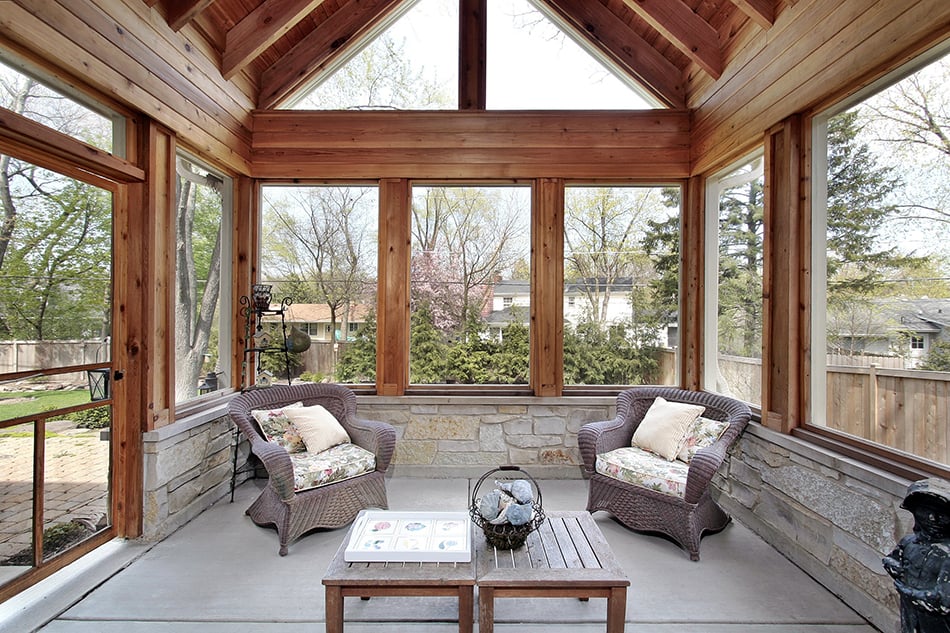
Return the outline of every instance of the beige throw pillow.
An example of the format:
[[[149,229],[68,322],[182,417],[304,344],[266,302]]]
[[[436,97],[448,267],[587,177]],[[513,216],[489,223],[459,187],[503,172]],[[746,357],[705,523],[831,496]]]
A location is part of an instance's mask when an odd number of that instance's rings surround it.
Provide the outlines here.
[[[632,445],[649,451],[661,456],[669,461],[674,461],[683,446],[687,432],[693,423],[706,409],[702,406],[667,401],[658,396],[633,434]]]
[[[350,438],[346,431],[338,421],[330,412],[320,405],[316,405],[286,410],[285,414],[299,433],[307,447],[308,453],[318,453],[337,445],[350,442]]]

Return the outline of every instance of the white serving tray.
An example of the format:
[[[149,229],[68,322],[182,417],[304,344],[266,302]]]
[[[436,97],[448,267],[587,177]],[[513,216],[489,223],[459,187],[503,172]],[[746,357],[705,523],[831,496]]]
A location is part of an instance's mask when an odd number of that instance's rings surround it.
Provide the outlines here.
[[[375,510],[362,512],[354,522],[343,558],[348,562],[471,562],[471,521],[467,512],[409,512]]]

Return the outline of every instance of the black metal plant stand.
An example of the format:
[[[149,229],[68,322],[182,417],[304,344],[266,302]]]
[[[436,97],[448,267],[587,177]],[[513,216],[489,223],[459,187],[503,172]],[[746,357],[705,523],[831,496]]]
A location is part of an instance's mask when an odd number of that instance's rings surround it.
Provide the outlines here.
[[[252,388],[270,386],[258,380],[263,374],[263,356],[267,353],[283,353],[288,384],[292,383],[290,350],[288,344],[288,329],[286,321],[286,313],[292,302],[291,297],[286,297],[274,308],[271,303],[270,285],[256,284],[252,288],[252,294],[241,296],[239,301],[241,305],[240,313],[245,322],[244,343],[245,344],[241,375],[242,392]],[[263,339],[265,316],[275,316],[280,318],[281,345],[259,344]],[[239,439],[239,430],[235,428],[234,445],[230,498],[233,503],[236,483]],[[252,386],[247,374],[249,363],[254,366],[254,382]]]

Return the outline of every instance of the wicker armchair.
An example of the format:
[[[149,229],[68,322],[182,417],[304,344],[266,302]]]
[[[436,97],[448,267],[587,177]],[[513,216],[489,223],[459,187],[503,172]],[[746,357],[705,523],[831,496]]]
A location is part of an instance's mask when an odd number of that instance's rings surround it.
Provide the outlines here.
[[[333,384],[302,383],[298,385],[284,385],[252,390],[235,397],[229,405],[229,415],[250,443],[252,452],[260,459],[268,474],[268,484],[246,512],[256,525],[274,525],[278,531],[281,557],[287,554],[289,544],[306,532],[316,528],[336,528],[350,523],[363,508],[388,508],[384,476],[391,462],[395,446],[395,430],[390,424],[360,419],[356,414],[356,398],[351,389]],[[290,456],[284,448],[275,443],[266,441],[252,415],[251,410],[280,408],[294,402],[302,402],[304,406],[321,405],[334,415],[350,436],[351,442],[375,454],[376,466],[374,471],[340,481],[298,492],[294,488],[295,478]]]
[[[586,424],[579,431],[578,440],[585,473],[589,478],[588,511],[606,510],[631,529],[664,533],[688,551],[691,559],[698,562],[700,541],[703,532],[722,530],[731,519],[710,496],[710,482],[724,460],[728,449],[738,438],[750,419],[750,409],[743,403],[728,397],[702,392],[662,387],[639,387],[622,392],[617,398],[617,417],[612,420]],[[596,472],[595,467],[597,455],[630,445],[634,432],[657,396],[672,402],[696,404],[706,407],[702,417],[728,422],[728,427],[714,443],[698,452],[689,462],[684,493],[682,497],[657,491]]]

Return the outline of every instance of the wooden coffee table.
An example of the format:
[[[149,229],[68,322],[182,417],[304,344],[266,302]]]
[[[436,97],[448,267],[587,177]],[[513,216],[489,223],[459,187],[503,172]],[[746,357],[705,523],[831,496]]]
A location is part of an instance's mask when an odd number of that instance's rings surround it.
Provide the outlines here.
[[[459,605],[459,633],[473,633],[473,619],[475,575],[473,562],[455,563],[423,562],[400,563],[392,562],[346,562],[345,553],[353,528],[352,525],[343,542],[331,561],[322,582],[325,588],[326,633],[342,633],[344,624],[344,597],[357,597],[368,599],[374,597],[457,597]]]
[[[602,597],[607,599],[606,632],[622,633],[624,628],[628,580],[597,525],[589,513],[585,512],[546,512],[547,518],[538,529],[529,535],[524,546],[513,550],[496,550],[487,543],[480,528],[474,530],[473,549],[476,559],[476,574],[479,591],[479,633],[492,633],[494,621],[494,599],[525,597],[576,597],[582,599]]]

